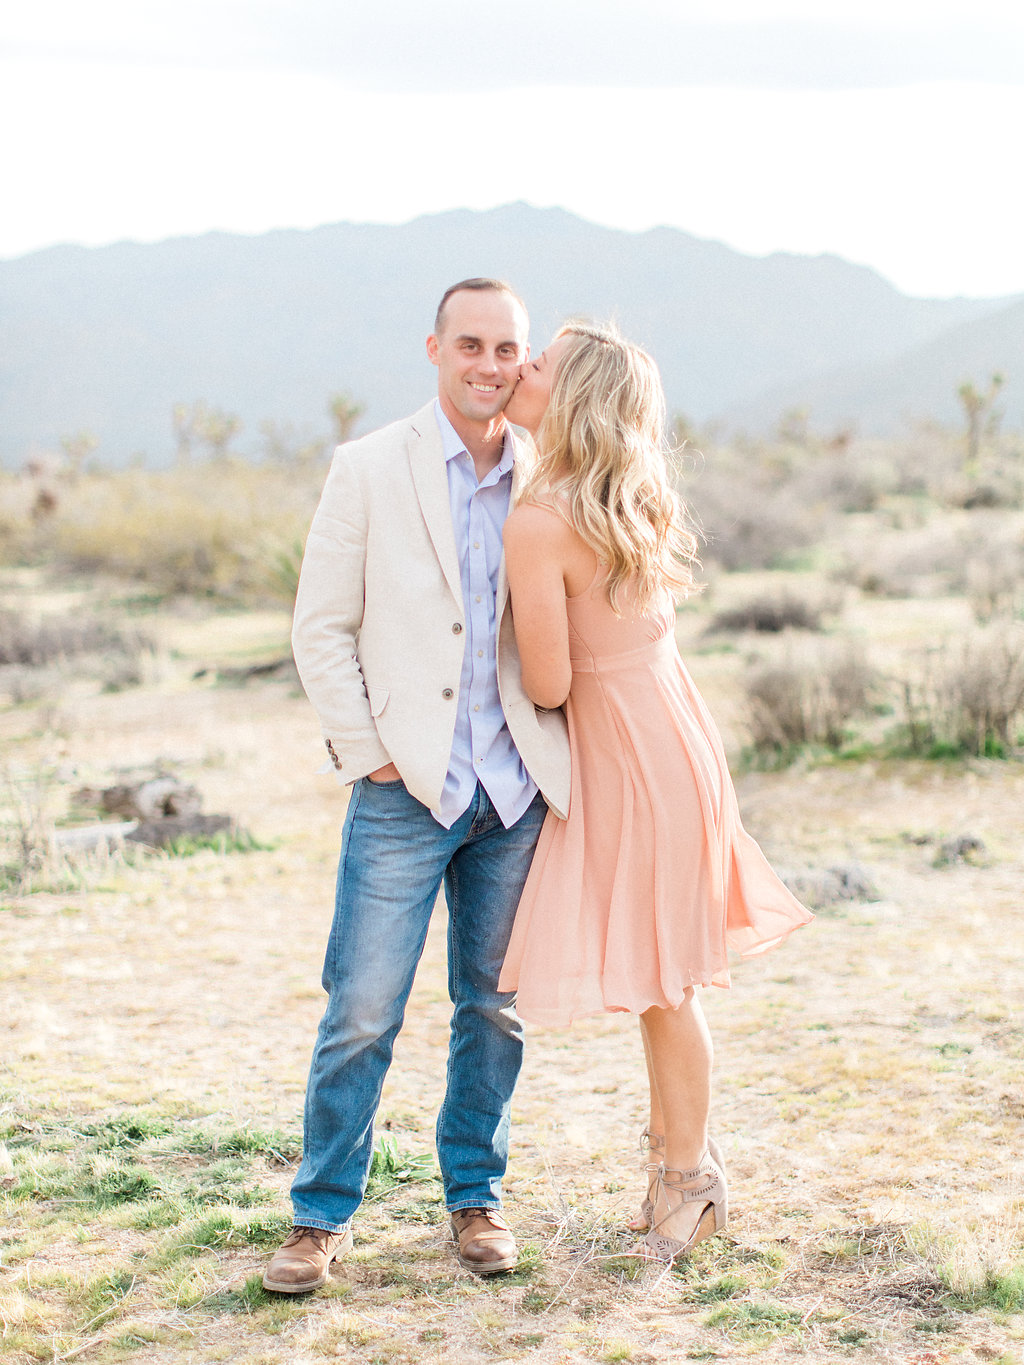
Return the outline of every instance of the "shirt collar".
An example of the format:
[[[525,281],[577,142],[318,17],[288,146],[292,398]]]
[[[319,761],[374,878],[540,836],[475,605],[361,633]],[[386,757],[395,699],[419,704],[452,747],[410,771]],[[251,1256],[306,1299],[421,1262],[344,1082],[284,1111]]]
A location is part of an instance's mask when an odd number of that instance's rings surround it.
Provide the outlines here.
[[[439,400],[435,398],[434,403],[435,414],[442,440],[442,444],[446,463],[464,453],[468,455],[465,445],[441,407]],[[502,456],[495,470],[498,477],[507,474],[512,470],[515,460],[515,445],[510,426],[506,423],[503,444]]]

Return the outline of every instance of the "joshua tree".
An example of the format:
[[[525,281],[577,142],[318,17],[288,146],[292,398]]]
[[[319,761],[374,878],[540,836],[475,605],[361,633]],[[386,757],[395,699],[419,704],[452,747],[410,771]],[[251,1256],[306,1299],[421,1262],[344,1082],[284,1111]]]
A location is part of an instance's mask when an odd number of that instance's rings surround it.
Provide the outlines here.
[[[350,437],[355,426],[365,411],[365,406],[345,391],[332,396],[329,402],[329,410],[335,422],[335,435],[339,444],[346,442]]]
[[[977,471],[983,435],[994,435],[1002,415],[995,408],[995,401],[1004,382],[1004,376],[997,372],[992,375],[987,389],[983,392],[978,390],[972,382],[966,380],[958,389],[958,394],[966,419],[966,458],[965,469],[970,475]]]
[[[68,478],[72,483],[76,480],[86,459],[98,447],[98,438],[92,433],[85,431],[81,431],[73,435],[67,435],[62,437],[60,442],[64,455]]]
[[[212,407],[201,399],[190,406],[185,404],[176,404],[171,412],[177,447],[178,462],[187,462],[191,457],[194,443],[200,442],[206,445],[212,458],[222,458],[227,452],[227,446],[242,427],[241,418]]]

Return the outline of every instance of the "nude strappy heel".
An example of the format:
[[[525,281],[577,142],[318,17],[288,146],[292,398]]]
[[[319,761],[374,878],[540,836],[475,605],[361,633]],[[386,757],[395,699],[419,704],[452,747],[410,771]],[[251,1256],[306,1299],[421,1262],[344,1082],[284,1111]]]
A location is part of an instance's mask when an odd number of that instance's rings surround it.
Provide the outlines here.
[[[639,1215],[628,1224],[631,1231],[643,1233],[650,1229],[653,1219],[660,1163],[660,1159],[645,1163],[643,1168],[648,1180],[647,1194],[641,1201]],[[640,1153],[658,1154],[664,1151],[665,1139],[663,1135],[652,1134],[646,1126],[640,1134]]]
[[[725,1227],[728,1215],[728,1193],[726,1177],[720,1151],[714,1141],[709,1141],[709,1150],[698,1166],[690,1170],[667,1169],[664,1165],[659,1166],[655,1204],[663,1191],[671,1191],[679,1197],[659,1223],[654,1223],[641,1242],[641,1247],[653,1258],[669,1264],[690,1253],[697,1244]],[[682,1204],[702,1202],[705,1207],[694,1231],[684,1243],[658,1230]],[[699,1182],[692,1185],[686,1182]]]

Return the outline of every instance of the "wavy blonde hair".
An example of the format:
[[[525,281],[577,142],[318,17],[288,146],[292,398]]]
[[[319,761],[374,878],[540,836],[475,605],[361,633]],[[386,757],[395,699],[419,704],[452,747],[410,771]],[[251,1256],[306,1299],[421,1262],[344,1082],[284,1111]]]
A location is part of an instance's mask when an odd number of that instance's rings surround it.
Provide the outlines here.
[[[694,591],[697,540],[682,504],[670,484],[664,441],[665,400],[658,370],[650,356],[610,327],[572,321],[564,325],[554,339],[568,338],[554,375],[548,407],[537,433],[537,457],[521,493],[521,500],[553,504],[608,568],[607,588],[612,608],[621,615],[622,594],[627,583],[635,584],[636,603],[641,614],[647,614],[657,594],[666,588],[676,600]]]

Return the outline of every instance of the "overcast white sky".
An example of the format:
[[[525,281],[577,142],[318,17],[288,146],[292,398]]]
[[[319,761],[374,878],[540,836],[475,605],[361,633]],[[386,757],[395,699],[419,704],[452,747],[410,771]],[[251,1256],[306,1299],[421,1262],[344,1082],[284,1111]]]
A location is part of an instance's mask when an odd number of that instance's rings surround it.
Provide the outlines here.
[[[376,13],[359,0],[21,0],[25,11],[0,18],[0,258],[58,243],[150,240],[217,229],[248,232],[345,220],[395,222],[454,207],[484,208],[515,200],[563,207],[602,224],[634,230],[666,224],[752,252],[831,252],[872,266],[909,294],[981,296],[1024,292],[1020,163],[1024,116],[1024,3],[1010,0],[527,0],[499,8],[463,0],[382,0]]]

